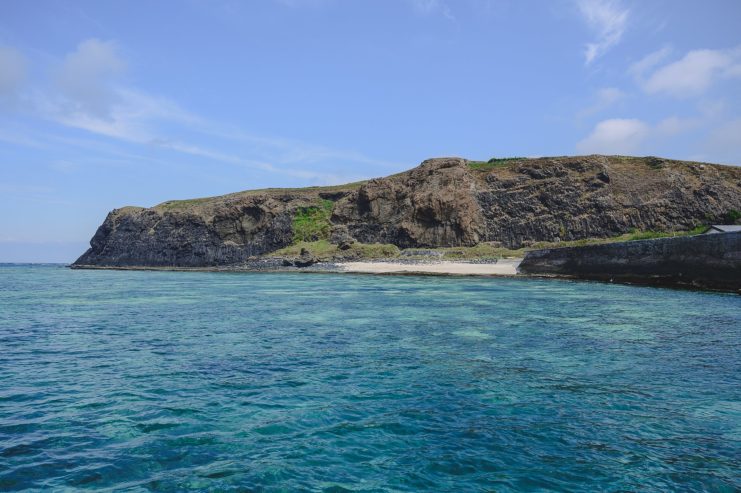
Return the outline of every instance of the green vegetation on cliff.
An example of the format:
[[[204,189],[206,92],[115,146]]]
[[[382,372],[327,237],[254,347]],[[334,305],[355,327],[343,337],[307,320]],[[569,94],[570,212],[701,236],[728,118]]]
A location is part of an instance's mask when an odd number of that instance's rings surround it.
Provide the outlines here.
[[[318,206],[303,207],[298,209],[292,223],[293,231],[293,239],[294,243],[303,242],[311,242],[321,240],[328,240],[331,228],[330,219],[334,203],[330,200],[321,200]]]
[[[734,209],[730,209],[723,217],[723,222],[726,224],[734,224],[738,222],[741,218],[741,212],[738,211]]]

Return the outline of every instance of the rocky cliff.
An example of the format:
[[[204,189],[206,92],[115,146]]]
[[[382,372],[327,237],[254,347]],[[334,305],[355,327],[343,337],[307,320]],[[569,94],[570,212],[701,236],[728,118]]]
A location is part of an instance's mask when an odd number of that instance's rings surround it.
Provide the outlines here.
[[[519,267],[519,272],[527,274],[565,277],[616,282],[709,289],[741,293],[741,232],[737,232],[625,242],[540,250],[528,252]]]
[[[614,236],[633,230],[677,231],[716,221],[731,210],[741,210],[741,168],[699,163],[683,162],[651,157],[586,156],[530,159],[512,159],[477,162],[456,158],[430,159],[408,172],[346,186],[252,191],[211,198],[167,202],[151,208],[128,207],[111,211],[90,242],[92,247],[75,262],[74,266],[169,266],[192,267],[235,264],[289,245],[294,241],[296,218],[304,211],[329,204],[327,235],[336,243],[353,239],[365,243],[390,243],[402,247],[464,246],[492,240],[514,249],[535,241],[553,241]]]

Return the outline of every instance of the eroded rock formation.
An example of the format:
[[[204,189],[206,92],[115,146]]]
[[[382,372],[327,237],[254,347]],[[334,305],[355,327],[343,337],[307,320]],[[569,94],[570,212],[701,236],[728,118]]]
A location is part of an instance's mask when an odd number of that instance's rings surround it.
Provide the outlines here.
[[[234,264],[290,245],[293,240],[293,222],[297,211],[332,200],[331,239],[336,242],[392,243],[400,247],[470,246],[482,241],[495,241],[514,249],[535,241],[553,241],[614,236],[633,230],[680,231],[717,220],[730,210],[741,210],[741,168],[661,159],[612,156],[587,156],[507,160],[479,163],[457,158],[430,159],[410,171],[353,185],[292,190],[280,189],[244,192],[205,199],[166,202],[151,208],[128,207],[111,211],[91,241],[91,248],[76,261],[75,266],[164,266],[193,267]]]
[[[350,236],[363,243],[391,243],[403,248],[418,246],[444,246],[473,245],[479,242],[485,231],[484,217],[476,196],[478,188],[475,175],[461,158],[442,158],[428,160],[408,172],[386,178],[371,180],[361,186],[357,191],[342,198],[335,205],[332,218],[334,224],[346,227]]]

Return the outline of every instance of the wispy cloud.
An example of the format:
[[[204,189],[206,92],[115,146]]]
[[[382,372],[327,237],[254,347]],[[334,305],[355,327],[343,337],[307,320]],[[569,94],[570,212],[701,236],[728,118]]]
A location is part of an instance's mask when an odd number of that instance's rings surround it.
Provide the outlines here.
[[[71,127],[79,128],[94,133],[131,142],[144,143],[151,139],[159,121],[186,125],[194,123],[199,119],[171,101],[121,84],[120,78],[127,66],[114,42],[89,39],[80,43],[74,51],[66,55],[56,70],[49,90],[35,92],[32,97],[35,103],[37,112],[43,117]]]
[[[165,123],[183,125],[196,125],[200,119],[165,98],[153,96],[128,88],[111,86],[105,89],[112,94],[110,102],[103,115],[95,111],[85,111],[83,106],[76,107],[70,104],[64,99],[46,99],[42,96],[37,99],[42,115],[64,125],[81,129],[97,134],[136,143],[149,143],[157,132],[158,123]]]
[[[672,50],[669,46],[666,46],[650,53],[631,65],[628,70],[628,73],[638,80],[640,81],[644,79],[646,73],[654,68],[666,59],[670,55]]]
[[[394,164],[370,158],[358,152],[305,143],[290,139],[260,136],[245,131],[237,127],[193,114],[172,101],[123,84],[121,80],[126,64],[114,42],[91,39],[82,42],[59,63],[49,88],[27,90],[36,115],[67,127],[81,129],[94,134],[129,143],[156,147],[178,153],[264,172],[304,179],[314,183],[335,183],[362,176],[354,173],[350,177],[317,170],[316,166],[331,160],[388,170],[394,168]],[[213,149],[215,139],[223,143],[231,152]],[[19,146],[25,141],[17,136],[5,136]]]
[[[627,26],[629,15],[629,9],[623,7],[615,0],[578,0],[577,4],[581,15],[589,27],[596,35],[596,40],[586,45],[585,54],[585,63],[589,64],[606,53],[611,48],[619,43]]]
[[[201,121],[199,125],[200,131],[222,139],[242,143],[249,146],[257,154],[266,159],[270,156],[277,162],[288,164],[299,163],[314,164],[323,162],[327,160],[341,160],[383,168],[393,165],[389,162],[372,158],[355,151],[344,149],[340,149],[297,141],[298,140],[276,137],[269,137],[253,134],[232,126],[220,123]]]
[[[613,87],[607,87],[597,91],[592,104],[580,111],[577,116],[580,118],[584,118],[603,111],[611,107],[621,100],[625,98],[626,94],[620,89]]]

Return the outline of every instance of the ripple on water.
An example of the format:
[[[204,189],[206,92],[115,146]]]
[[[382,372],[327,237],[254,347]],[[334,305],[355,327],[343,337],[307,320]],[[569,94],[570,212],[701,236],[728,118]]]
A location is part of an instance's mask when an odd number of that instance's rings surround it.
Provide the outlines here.
[[[354,491],[666,491],[735,491],[741,489],[741,300],[736,296],[588,283],[537,280],[323,275],[73,271],[55,267],[3,266],[0,275],[0,347],[10,349],[0,352],[0,490],[141,490]]]

